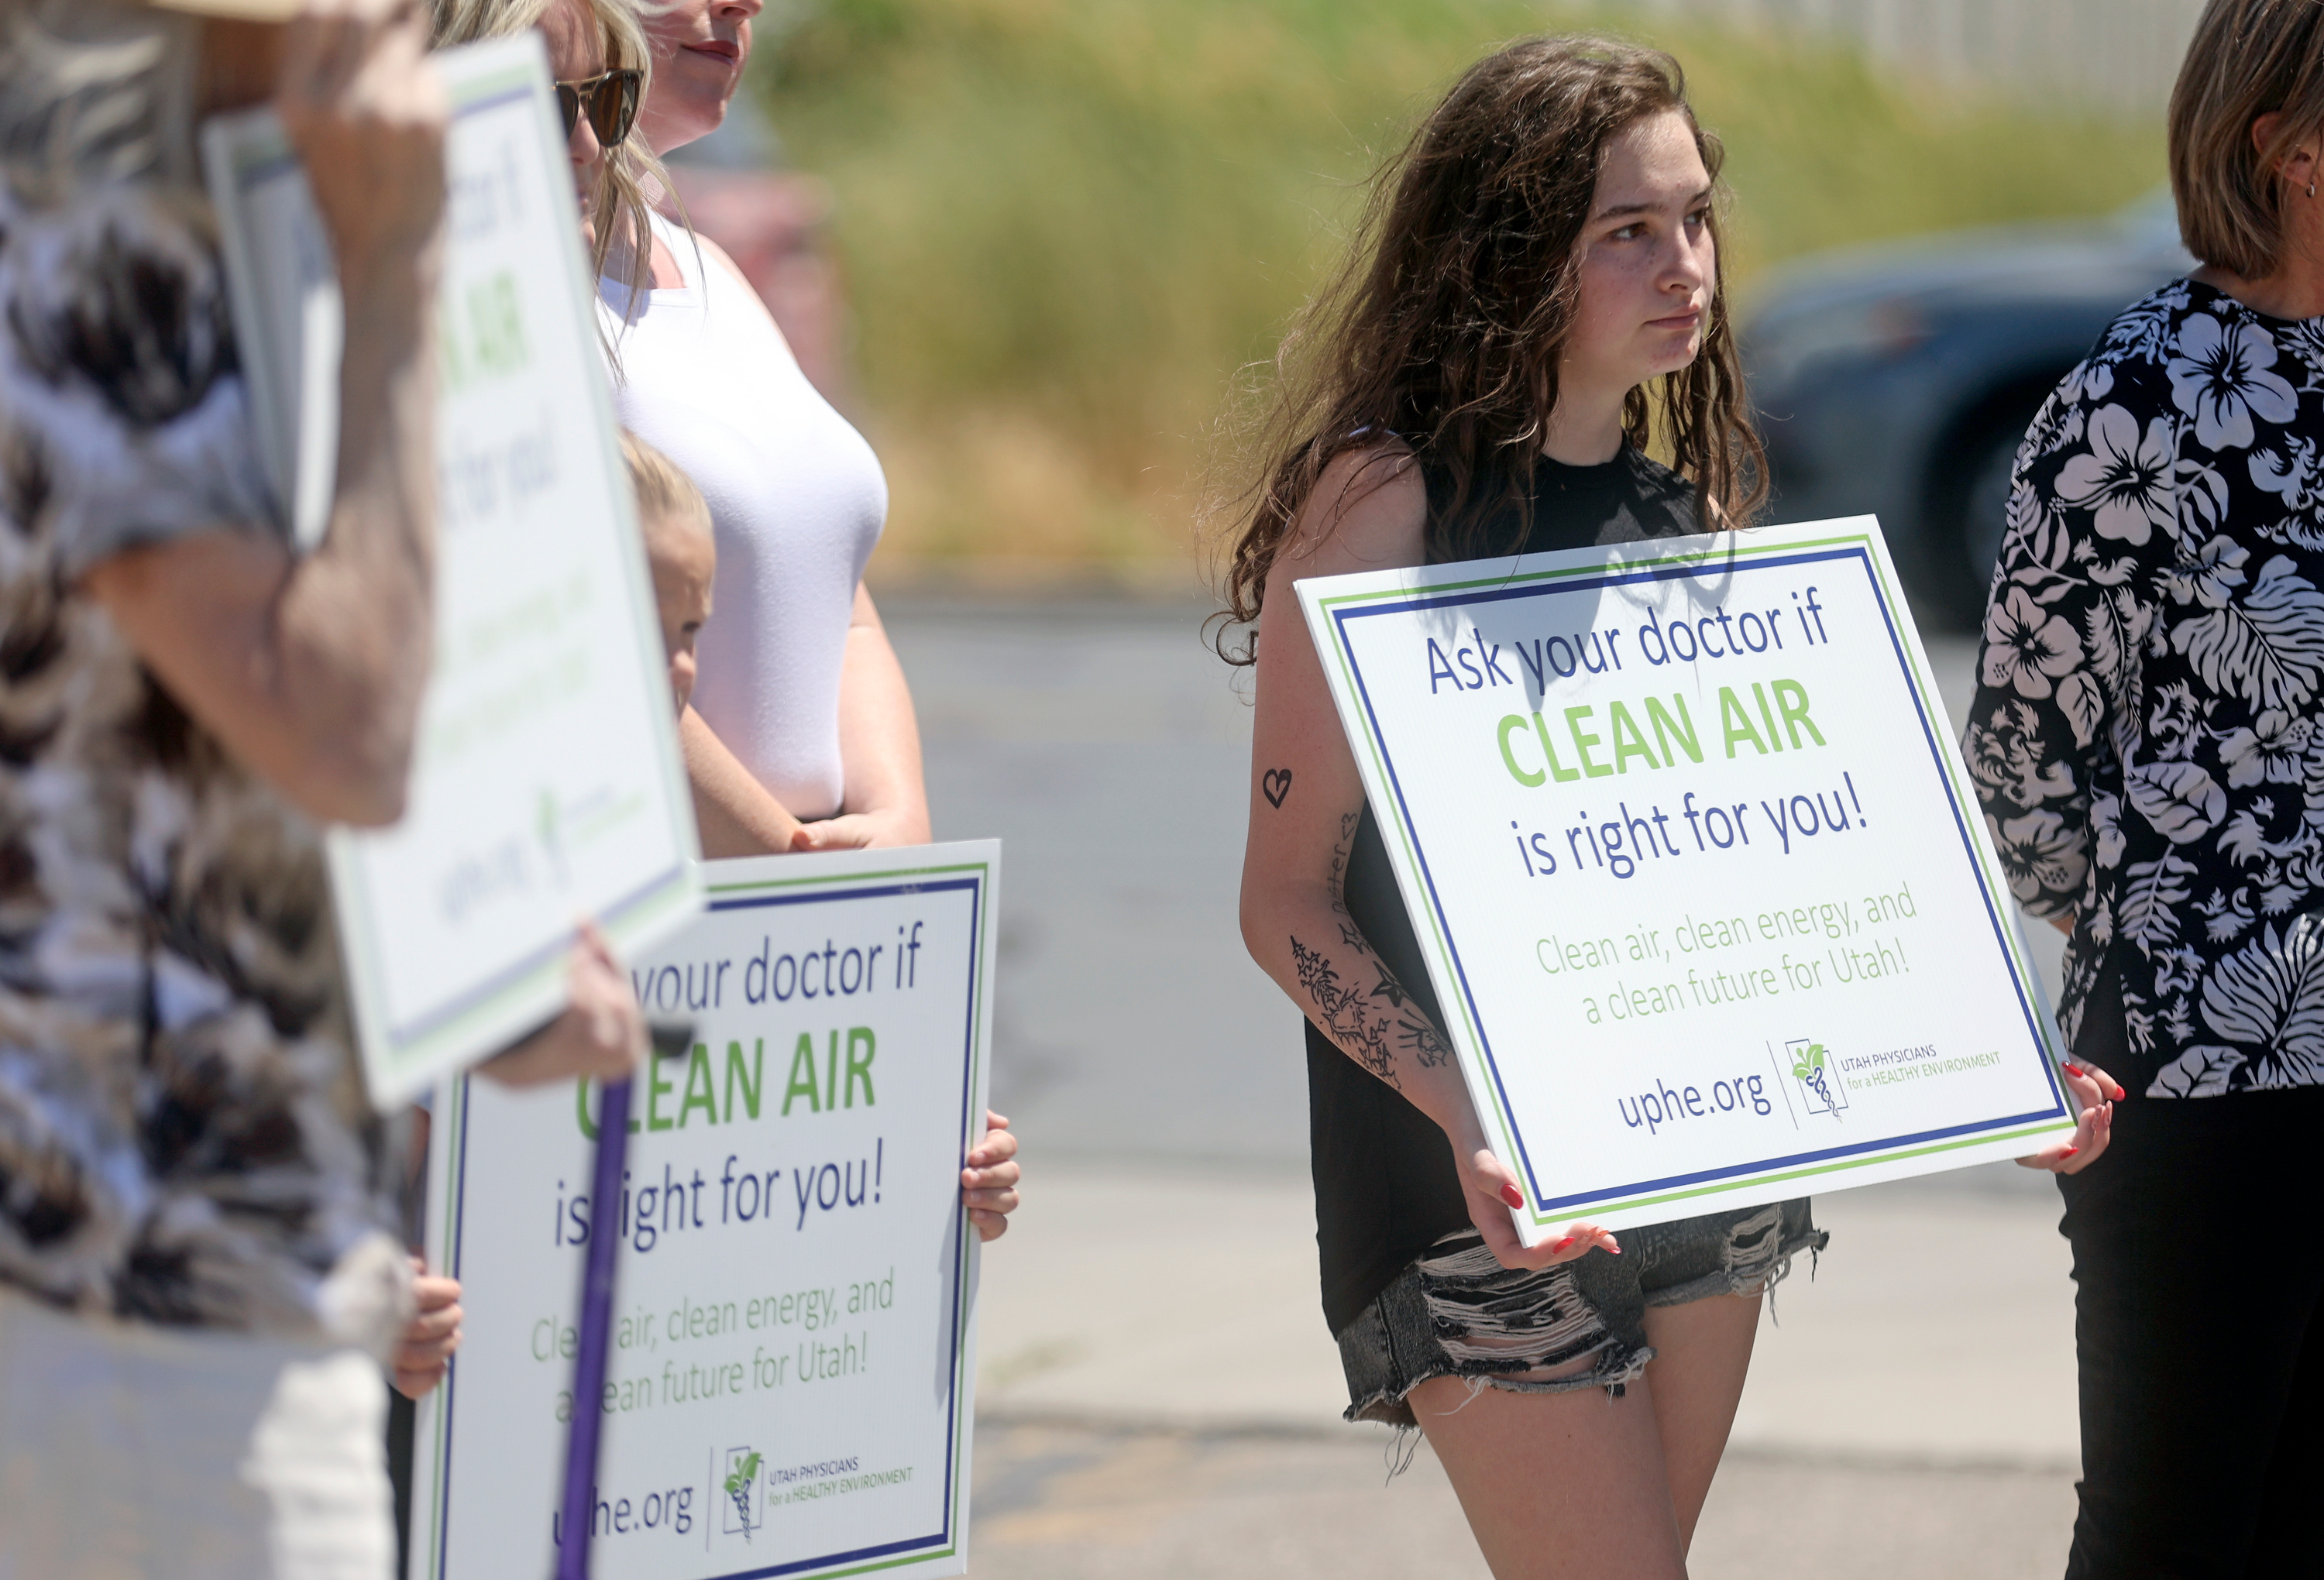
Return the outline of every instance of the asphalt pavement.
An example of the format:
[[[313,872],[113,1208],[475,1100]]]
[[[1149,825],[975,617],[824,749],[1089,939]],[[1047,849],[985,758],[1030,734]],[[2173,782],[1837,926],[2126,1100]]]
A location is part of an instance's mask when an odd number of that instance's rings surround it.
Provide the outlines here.
[[[1298,1015],[1242,953],[1235,917],[1250,727],[1245,684],[1202,645],[1200,602],[996,604],[887,600],[882,605],[919,706],[937,838],[1000,837],[1005,841],[993,1096],[1026,1141],[1027,1204],[983,1265],[973,1573],[1039,1576],[1484,1575],[1449,1485],[1423,1447],[1405,1474],[1388,1477],[1388,1433],[1338,1422],[1345,1393],[1317,1302]],[[2076,1456],[2068,1258],[2048,1178],[2002,1165],[1818,1197],[1831,1250],[1777,1291],[1692,1565],[1696,1576],[2054,1575],[2067,1548]],[[1960,639],[1932,642],[1933,664],[1958,717],[1974,655]],[[2037,927],[2028,938],[2055,966],[2056,935]]]

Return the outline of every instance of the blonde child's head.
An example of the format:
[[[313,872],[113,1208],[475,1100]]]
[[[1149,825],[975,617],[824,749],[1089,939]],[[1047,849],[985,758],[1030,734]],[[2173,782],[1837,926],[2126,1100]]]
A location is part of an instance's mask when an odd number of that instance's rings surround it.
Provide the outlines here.
[[[715,549],[708,507],[697,487],[669,457],[633,434],[622,434],[623,454],[647,548],[676,707],[683,713],[695,683],[696,636],[711,613],[712,584],[715,569]]]

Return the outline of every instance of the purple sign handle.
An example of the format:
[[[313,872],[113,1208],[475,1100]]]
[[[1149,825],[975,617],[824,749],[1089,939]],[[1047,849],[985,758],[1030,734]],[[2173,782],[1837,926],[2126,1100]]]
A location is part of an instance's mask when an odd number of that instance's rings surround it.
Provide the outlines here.
[[[572,1393],[574,1408],[567,1445],[556,1580],[587,1580],[599,1448],[604,1414],[599,1406],[608,1367],[619,1233],[605,1231],[619,1220],[602,1205],[619,1201],[626,1162],[632,1082],[626,1079],[604,1086],[595,1161],[592,1231],[587,1245]]]

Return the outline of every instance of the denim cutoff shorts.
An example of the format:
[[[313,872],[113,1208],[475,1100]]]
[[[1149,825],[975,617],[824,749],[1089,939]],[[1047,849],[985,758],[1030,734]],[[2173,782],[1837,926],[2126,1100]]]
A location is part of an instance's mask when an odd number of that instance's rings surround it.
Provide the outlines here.
[[[1808,1199],[1619,1230],[1620,1256],[1596,1248],[1579,1259],[1538,1272],[1501,1267],[1472,1227],[1448,1234],[1401,1272],[1337,1337],[1351,1399],[1344,1419],[1416,1426],[1407,1394],[1422,1382],[1447,1374],[1511,1392],[1555,1392],[1601,1387],[1617,1398],[1655,1356],[1645,1331],[1645,1310],[1725,1295],[1757,1296],[1781,1281],[1797,1252],[1820,1253],[1830,1238],[1813,1224]]]

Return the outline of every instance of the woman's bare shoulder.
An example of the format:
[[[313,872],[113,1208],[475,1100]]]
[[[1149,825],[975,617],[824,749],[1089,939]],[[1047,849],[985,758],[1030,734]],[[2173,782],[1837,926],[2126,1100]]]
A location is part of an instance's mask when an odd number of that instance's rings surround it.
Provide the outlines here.
[[[779,338],[784,338],[780,327],[760,297],[757,289],[733,258],[719,243],[696,230],[687,232],[683,243],[696,249],[701,268],[721,271],[735,291],[753,307]]]
[[[1417,564],[1424,560],[1427,504],[1425,486],[1416,456],[1401,440],[1343,450],[1324,466],[1291,529],[1277,563],[1296,578]]]

